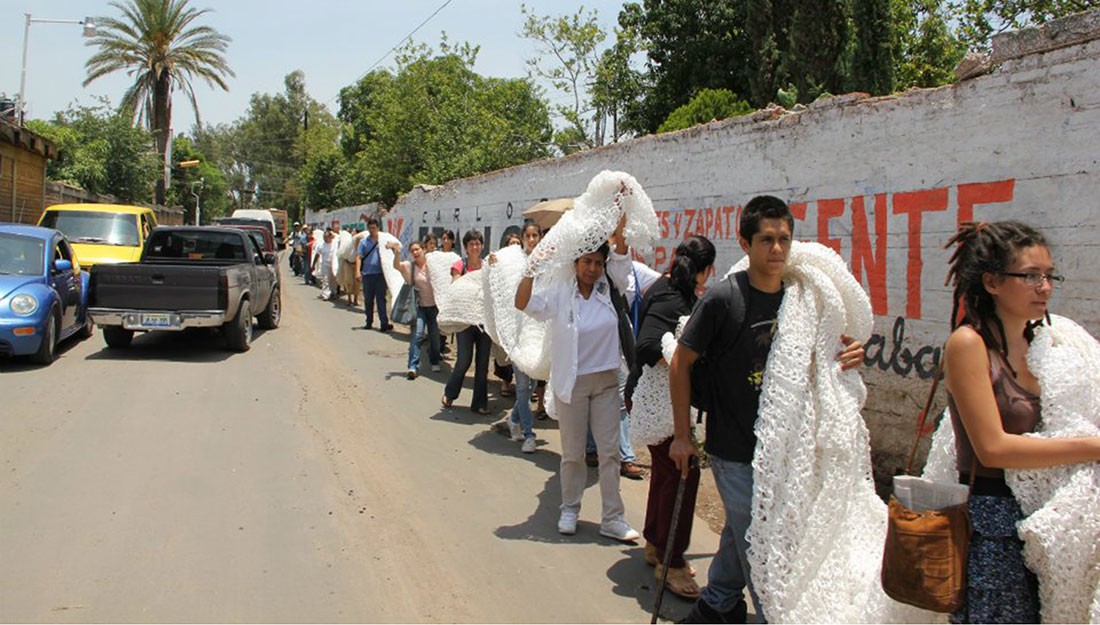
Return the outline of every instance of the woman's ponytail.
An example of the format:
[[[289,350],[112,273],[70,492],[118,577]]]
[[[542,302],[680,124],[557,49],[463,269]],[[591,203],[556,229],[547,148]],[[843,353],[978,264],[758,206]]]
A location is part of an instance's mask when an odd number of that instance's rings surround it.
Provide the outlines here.
[[[693,303],[696,299],[696,277],[699,272],[705,270],[713,265],[716,255],[715,247],[707,238],[697,235],[687,236],[677,247],[669,267],[669,278],[671,286],[683,295],[684,299]]]

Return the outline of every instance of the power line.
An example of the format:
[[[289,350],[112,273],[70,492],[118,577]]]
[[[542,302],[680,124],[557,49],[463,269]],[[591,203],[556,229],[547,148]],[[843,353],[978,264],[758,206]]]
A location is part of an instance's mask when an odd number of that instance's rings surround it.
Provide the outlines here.
[[[454,0],[445,0],[437,9],[388,51],[355,80],[352,84],[358,83],[361,79],[371,72],[408,40],[418,31]],[[326,105],[338,97],[338,93],[325,102]]]

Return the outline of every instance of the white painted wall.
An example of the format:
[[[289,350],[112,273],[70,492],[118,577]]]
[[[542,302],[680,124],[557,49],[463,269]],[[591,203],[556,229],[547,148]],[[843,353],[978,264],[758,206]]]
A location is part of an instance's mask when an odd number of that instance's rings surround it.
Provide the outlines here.
[[[741,256],[735,233],[740,206],[757,194],[774,194],[790,202],[798,215],[795,237],[837,246],[876,303],[875,335],[870,338],[865,376],[870,391],[866,415],[879,468],[891,473],[912,442],[913,424],[949,328],[950,292],[943,286],[949,252],[941,248],[960,222],[970,217],[987,220],[1019,219],[1038,227],[1051,239],[1056,264],[1068,281],[1056,294],[1052,310],[1079,320],[1095,334],[1100,334],[1100,270],[1100,39],[1086,43],[1005,62],[988,75],[952,86],[875,99],[851,95],[824,101],[803,112],[764,111],[753,116],[635,140],[550,161],[539,162],[453,182],[429,191],[417,189],[404,196],[384,220],[384,227],[406,242],[429,229],[483,230],[490,248],[496,250],[505,227],[522,223],[521,211],[543,198],[579,195],[593,176],[604,168],[631,172],[649,193],[662,220],[663,237],[646,261],[662,270],[670,251],[686,233],[701,233],[713,240],[719,251],[719,276]]]

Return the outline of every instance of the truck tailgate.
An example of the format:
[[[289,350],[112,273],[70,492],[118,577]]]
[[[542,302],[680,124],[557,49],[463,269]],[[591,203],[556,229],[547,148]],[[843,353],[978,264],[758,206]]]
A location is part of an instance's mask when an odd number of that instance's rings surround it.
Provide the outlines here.
[[[91,307],[139,310],[159,310],[180,311],[215,310],[224,308],[225,304],[219,300],[221,277],[225,268],[217,266],[156,264],[135,264],[98,265],[92,269]]]

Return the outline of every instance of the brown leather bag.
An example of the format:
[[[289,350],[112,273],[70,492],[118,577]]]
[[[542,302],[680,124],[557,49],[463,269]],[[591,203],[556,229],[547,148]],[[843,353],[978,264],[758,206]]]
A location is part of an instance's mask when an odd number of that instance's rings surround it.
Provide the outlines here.
[[[965,602],[968,547],[972,527],[966,503],[940,509],[915,512],[902,505],[895,497],[891,496],[888,509],[888,522],[881,574],[883,592],[896,601],[939,613],[950,613],[959,609]],[[927,401],[918,419],[916,439],[908,460],[905,473],[910,474],[917,447],[942,374],[943,362],[942,356]],[[971,467],[971,489],[976,471]]]

